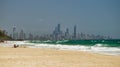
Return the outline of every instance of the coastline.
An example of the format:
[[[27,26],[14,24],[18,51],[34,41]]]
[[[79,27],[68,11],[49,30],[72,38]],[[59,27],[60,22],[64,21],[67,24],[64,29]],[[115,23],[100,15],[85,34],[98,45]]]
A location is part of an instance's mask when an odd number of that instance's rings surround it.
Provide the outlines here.
[[[100,54],[93,53],[81,51],[65,50],[60,50],[45,48],[30,48],[18,47],[20,48],[5,47],[1,46],[0,49],[0,66],[5,67],[120,67],[120,63],[119,65],[120,60],[120,56],[116,56]]]

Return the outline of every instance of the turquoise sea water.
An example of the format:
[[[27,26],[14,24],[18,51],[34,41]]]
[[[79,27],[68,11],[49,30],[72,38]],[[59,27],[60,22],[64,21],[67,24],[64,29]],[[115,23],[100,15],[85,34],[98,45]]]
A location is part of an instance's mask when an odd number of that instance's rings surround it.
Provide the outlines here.
[[[55,44],[68,45],[77,45],[90,46],[94,46],[98,44],[100,44],[97,46],[106,47],[120,47],[120,40],[118,39],[114,40],[116,39],[112,40],[68,40],[54,41],[46,40],[48,41],[44,41],[34,40],[29,42],[33,43],[37,43],[41,44],[39,43],[46,44]]]

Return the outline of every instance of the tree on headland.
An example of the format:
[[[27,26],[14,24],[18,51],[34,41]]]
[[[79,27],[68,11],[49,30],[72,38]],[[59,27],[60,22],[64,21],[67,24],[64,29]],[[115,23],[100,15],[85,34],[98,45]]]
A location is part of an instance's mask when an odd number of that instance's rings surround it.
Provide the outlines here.
[[[0,30],[0,40],[8,40],[12,38],[10,37],[7,35],[6,35],[4,31]]]

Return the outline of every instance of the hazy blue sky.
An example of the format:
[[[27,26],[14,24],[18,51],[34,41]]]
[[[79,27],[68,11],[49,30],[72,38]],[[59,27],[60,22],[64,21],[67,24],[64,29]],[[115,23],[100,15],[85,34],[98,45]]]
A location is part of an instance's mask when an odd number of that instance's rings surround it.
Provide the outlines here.
[[[20,29],[24,29],[26,32],[45,33],[52,33],[53,30],[55,26],[59,23],[61,24],[61,28],[64,32],[66,28],[69,28],[72,34],[73,30],[73,27],[76,23],[77,27],[77,32],[81,32],[91,34],[93,34],[108,35],[114,38],[120,38],[120,0],[0,0],[0,28],[6,29],[8,31],[12,31],[12,27],[15,26],[16,26],[19,32]]]

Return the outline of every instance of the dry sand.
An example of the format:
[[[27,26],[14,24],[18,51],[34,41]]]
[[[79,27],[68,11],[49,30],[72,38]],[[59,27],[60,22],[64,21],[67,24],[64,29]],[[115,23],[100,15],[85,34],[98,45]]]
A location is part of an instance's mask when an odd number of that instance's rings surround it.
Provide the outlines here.
[[[0,67],[120,67],[120,56],[112,56],[108,55],[96,54],[85,52],[79,51],[63,50],[48,49],[36,48],[16,48],[4,47],[0,47]]]

